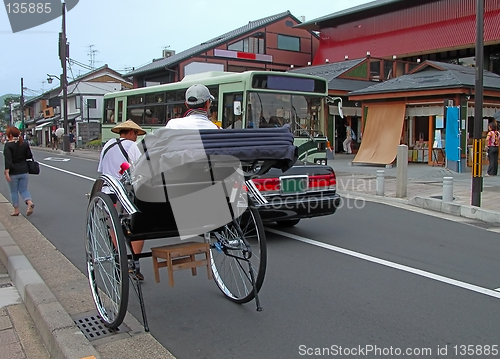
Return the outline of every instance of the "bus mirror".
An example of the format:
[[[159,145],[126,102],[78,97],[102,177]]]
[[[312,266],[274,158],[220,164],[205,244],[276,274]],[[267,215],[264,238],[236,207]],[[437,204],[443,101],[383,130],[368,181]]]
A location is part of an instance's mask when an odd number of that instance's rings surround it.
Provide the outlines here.
[[[338,102],[338,111],[341,118],[344,118],[342,107],[342,103],[340,102]]]
[[[242,112],[241,107],[241,102],[239,101],[234,101],[233,105],[234,113],[235,116],[240,116]]]

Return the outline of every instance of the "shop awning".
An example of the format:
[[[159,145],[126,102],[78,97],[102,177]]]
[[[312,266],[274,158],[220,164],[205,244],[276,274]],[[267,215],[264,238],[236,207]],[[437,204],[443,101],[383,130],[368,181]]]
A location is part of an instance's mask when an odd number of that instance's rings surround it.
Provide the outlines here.
[[[369,105],[368,108],[366,124],[363,133],[361,145],[356,156],[352,163],[377,164],[387,165],[392,163],[396,157],[398,146],[400,142],[405,114],[406,104],[395,104],[389,105],[385,104],[383,105]]]
[[[51,123],[54,124],[58,121],[60,120],[60,115],[57,115],[51,118],[44,118],[40,119],[36,122],[37,124],[37,126],[47,123]]]
[[[362,108],[358,107],[342,107],[342,111],[344,116],[357,116],[361,117],[362,113]],[[332,115],[339,115],[339,111],[337,106],[330,105],[329,108],[329,114]]]
[[[42,124],[35,127],[35,131],[39,131],[43,129],[44,127],[52,125],[51,124],[51,122],[47,122],[47,123]]]

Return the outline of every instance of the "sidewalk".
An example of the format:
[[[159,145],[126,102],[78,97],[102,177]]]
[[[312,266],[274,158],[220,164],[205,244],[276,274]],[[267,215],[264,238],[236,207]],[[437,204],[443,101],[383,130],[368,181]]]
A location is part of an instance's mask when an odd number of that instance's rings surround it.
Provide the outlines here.
[[[358,196],[362,195],[374,201],[395,201],[422,208],[454,215],[483,221],[489,223],[500,224],[500,201],[498,195],[500,191],[500,176],[483,177],[483,189],[481,193],[481,207],[471,206],[472,190],[472,175],[469,167],[465,173],[457,173],[440,166],[430,166],[424,163],[409,163],[407,175],[408,179],[407,186],[407,195],[403,198],[396,198],[397,174],[398,170],[396,165],[389,168],[385,166],[365,165],[352,164],[355,155],[340,154],[328,163],[335,169],[337,177],[337,189],[340,195]],[[453,202],[446,203],[441,200],[443,193],[443,177],[453,177]],[[384,171],[385,178],[384,182],[385,192],[384,196],[377,196],[377,187],[376,183],[377,173],[380,169]],[[483,167],[483,174],[486,173],[486,167]]]
[[[60,253],[23,217],[8,217],[11,209],[9,202],[0,195],[0,347],[0,359],[60,358],[83,359],[101,358],[105,359],[146,357],[151,358],[175,358],[148,333],[144,332],[135,318],[127,315],[124,323],[132,330],[120,334],[113,340],[100,339],[91,343],[77,326],[72,318],[78,313],[95,310],[85,275],[80,272]],[[408,165],[407,197],[396,198],[397,167],[387,168],[383,166],[351,165],[355,155],[339,155],[329,162],[337,174],[337,188],[342,197],[358,198],[401,206],[413,206],[479,220],[496,225],[500,224],[500,203],[498,196],[500,189],[500,177],[484,177],[484,189],[481,195],[482,208],[470,206],[471,190],[471,173],[453,173],[445,168],[412,163]],[[34,148],[58,156],[71,156],[98,160],[99,151],[77,149],[71,153],[45,148]],[[443,177],[453,177],[454,202],[446,203],[441,201]],[[378,170],[383,170],[385,177],[385,196],[376,196],[376,176]]]

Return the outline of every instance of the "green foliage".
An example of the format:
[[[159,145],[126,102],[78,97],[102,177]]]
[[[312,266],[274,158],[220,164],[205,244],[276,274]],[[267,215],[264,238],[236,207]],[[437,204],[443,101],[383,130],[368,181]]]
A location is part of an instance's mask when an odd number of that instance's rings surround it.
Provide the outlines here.
[[[20,95],[10,94],[6,94],[1,96],[0,97],[0,104],[4,104],[0,107],[6,106],[9,107],[11,102],[20,102]]]
[[[86,149],[101,149],[103,144],[101,139],[98,139],[87,142],[83,147]]]

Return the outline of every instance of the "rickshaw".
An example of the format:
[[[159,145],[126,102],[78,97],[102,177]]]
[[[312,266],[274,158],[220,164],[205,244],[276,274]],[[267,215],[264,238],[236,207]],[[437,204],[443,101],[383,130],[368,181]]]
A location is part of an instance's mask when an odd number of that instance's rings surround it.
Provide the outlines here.
[[[131,168],[123,163],[121,180],[103,174],[93,184],[86,215],[85,247],[88,278],[95,306],[105,325],[112,329],[119,328],[127,311],[130,284],[134,288],[139,300],[145,330],[149,331],[140,280],[134,274],[141,259],[152,256],[151,250],[135,253],[132,244],[136,240],[167,239],[181,242],[188,238],[197,238],[209,248],[209,266],[214,281],[223,294],[232,301],[241,304],[255,299],[257,310],[262,310],[258,295],[264,281],[267,259],[265,231],[257,207],[268,202],[250,180],[274,167],[285,171],[295,164],[298,152],[293,143],[293,136],[288,126],[279,128],[232,130],[184,130],[160,129],[144,137],[139,144],[142,156]],[[108,193],[114,193],[114,201]]]

